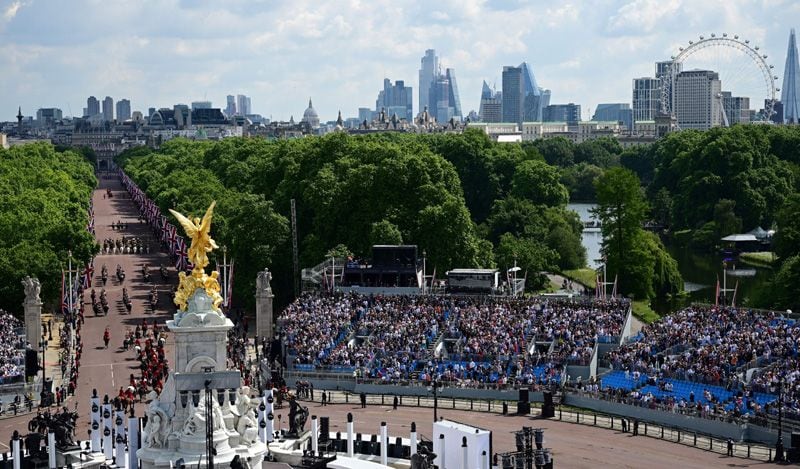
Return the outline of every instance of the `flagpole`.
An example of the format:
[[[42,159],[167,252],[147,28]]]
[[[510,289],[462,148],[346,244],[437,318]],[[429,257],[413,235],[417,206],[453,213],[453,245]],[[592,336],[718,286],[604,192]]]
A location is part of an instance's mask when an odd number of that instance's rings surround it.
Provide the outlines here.
[[[727,266],[726,262],[723,261],[723,293],[724,297],[723,306],[727,306]]]
[[[223,277],[223,305],[227,307],[228,303],[228,285],[227,262],[227,256],[226,258],[227,249],[226,245],[222,245],[223,257],[222,273]]]
[[[73,290],[71,273],[72,275],[71,254],[71,249],[68,252],[68,288],[69,286],[68,295],[69,293],[68,300],[68,309],[71,316],[73,312],[73,301],[72,294]]]

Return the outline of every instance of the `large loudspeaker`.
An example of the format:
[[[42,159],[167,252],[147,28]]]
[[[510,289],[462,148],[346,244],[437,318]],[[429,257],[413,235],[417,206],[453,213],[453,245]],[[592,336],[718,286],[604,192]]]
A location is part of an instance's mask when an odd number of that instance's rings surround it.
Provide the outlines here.
[[[35,350],[31,349],[26,349],[25,354],[25,373],[26,377],[34,376],[38,373],[39,369],[38,360],[38,354]]]
[[[519,401],[529,402],[530,400],[529,393],[529,389],[527,388],[523,388],[519,389]]]
[[[555,408],[553,402],[552,391],[544,391],[543,396],[544,394],[544,404],[542,409],[541,418],[553,418],[555,415]]]
[[[800,448],[800,432],[792,432],[791,437],[791,447],[796,448]]]
[[[517,404],[517,414],[524,415],[530,414],[530,403],[527,401],[518,401]]]
[[[329,421],[329,417],[320,417],[320,426],[318,442],[325,442],[329,441],[330,428]]]

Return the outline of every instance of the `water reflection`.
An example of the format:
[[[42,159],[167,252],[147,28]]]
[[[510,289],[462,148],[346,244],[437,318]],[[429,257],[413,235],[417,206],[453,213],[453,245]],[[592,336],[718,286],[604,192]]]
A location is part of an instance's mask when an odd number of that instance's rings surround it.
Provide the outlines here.
[[[660,312],[667,312],[681,307],[690,302],[713,302],[717,278],[719,278],[721,287],[725,281],[722,268],[723,255],[718,252],[697,251],[672,245],[665,240],[666,248],[678,262],[679,270],[684,280],[684,289],[687,293],[686,298],[660,302],[653,306]],[[766,290],[769,279],[773,273],[772,269],[753,266],[740,262],[728,262],[727,288],[737,288],[736,301],[738,305],[770,307],[769,295]],[[586,250],[589,267],[597,269],[600,265],[600,249],[602,241],[601,232],[594,230],[584,230],[582,234],[582,244]],[[582,221],[589,221],[594,219],[590,211],[596,204],[576,203],[569,204],[568,208],[577,212]],[[734,294],[730,292],[729,299]]]

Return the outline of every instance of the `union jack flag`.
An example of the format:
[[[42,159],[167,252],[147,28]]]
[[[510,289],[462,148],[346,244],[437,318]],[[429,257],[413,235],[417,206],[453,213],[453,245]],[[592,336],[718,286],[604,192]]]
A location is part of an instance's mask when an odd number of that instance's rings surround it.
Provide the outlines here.
[[[94,271],[93,262],[92,260],[90,263],[86,265],[84,272],[83,281],[83,286],[84,290],[91,288],[92,284],[92,279]]]
[[[178,237],[176,244],[176,255],[177,257],[175,267],[177,271],[181,272],[187,269],[188,260],[186,248],[186,245],[182,237]]]

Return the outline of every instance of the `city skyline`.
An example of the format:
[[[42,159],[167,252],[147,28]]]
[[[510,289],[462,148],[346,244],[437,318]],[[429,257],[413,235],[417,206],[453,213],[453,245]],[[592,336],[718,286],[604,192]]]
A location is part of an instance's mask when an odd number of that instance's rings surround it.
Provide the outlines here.
[[[791,18],[800,18],[800,6],[788,1],[774,0],[692,3],[683,1],[579,2],[554,6],[548,2],[507,1],[464,4],[444,1],[432,8],[416,2],[336,2],[318,5],[312,2],[232,2],[222,9],[210,2],[126,3],[91,7],[79,2],[67,4],[0,0],[0,37],[6,46],[0,52],[0,63],[4,64],[4,83],[0,86],[1,120],[12,120],[19,105],[26,116],[35,115],[38,108],[60,108],[65,115],[80,116],[88,96],[131,99],[131,112],[208,100],[220,109],[226,108],[226,94],[251,96],[252,112],[277,120],[300,119],[310,95],[322,121],[333,121],[340,109],[345,117],[357,116],[359,107],[371,107],[385,77],[417,85],[420,59],[427,49],[435,49],[442,69],[453,68],[458,76],[463,115],[478,110],[483,80],[500,90],[503,67],[527,62],[533,67],[539,87],[552,90],[551,104],[574,103],[581,105],[586,120],[600,103],[631,102],[631,79],[652,75],[653,62],[667,59],[682,45],[701,34],[729,31],[750,39],[770,55],[781,82]],[[414,98],[414,116],[420,111]]]

